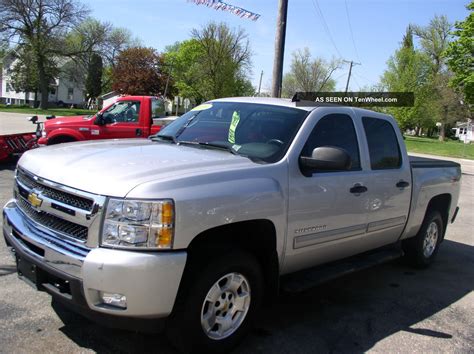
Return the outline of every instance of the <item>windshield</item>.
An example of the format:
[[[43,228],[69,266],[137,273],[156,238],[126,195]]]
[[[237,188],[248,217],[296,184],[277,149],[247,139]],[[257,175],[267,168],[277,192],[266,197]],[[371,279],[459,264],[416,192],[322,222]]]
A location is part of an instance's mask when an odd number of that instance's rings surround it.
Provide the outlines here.
[[[200,105],[177,119],[157,134],[156,138],[164,139],[180,144],[193,144],[200,146],[224,148],[234,153],[265,162],[276,162],[282,158],[292,141],[299,127],[306,116],[307,112],[299,109],[269,105],[235,102],[213,102]]]

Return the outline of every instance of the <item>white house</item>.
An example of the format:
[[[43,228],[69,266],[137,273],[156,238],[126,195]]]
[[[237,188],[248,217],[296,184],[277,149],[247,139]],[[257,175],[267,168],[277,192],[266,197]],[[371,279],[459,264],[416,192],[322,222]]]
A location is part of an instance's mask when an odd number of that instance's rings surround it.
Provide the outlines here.
[[[13,68],[18,59],[17,59],[12,55],[6,55],[3,60],[2,67],[0,74],[0,81],[1,85],[0,94],[0,103],[6,104],[19,105],[27,104],[28,105],[34,105],[35,94],[30,92],[19,92],[14,90],[11,83],[11,76]],[[84,88],[81,87],[76,83],[70,81],[60,75],[50,86],[48,98],[48,102],[57,105],[61,105],[68,106],[73,105],[80,106],[84,105],[85,97]],[[41,94],[38,91],[36,101],[39,102],[41,98]]]
[[[455,136],[465,143],[469,143],[474,142],[474,125],[471,120],[472,119],[468,119],[468,121],[463,123],[458,123],[456,128],[452,128],[456,130],[455,135]]]

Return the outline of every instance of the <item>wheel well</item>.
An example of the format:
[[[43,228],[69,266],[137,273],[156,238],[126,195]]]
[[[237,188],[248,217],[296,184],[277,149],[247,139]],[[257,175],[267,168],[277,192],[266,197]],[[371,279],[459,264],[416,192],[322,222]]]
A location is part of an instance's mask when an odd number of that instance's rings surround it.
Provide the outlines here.
[[[56,136],[50,140],[49,139],[48,145],[52,145],[62,143],[68,142],[72,142],[77,141],[75,138],[67,135],[58,135],[60,136]]]
[[[443,222],[443,239],[448,223],[450,206],[451,204],[451,195],[449,194],[442,194],[432,198],[429,203],[427,209],[427,213],[430,211],[435,210],[440,212]]]
[[[192,272],[199,272],[199,265],[204,266],[209,260],[217,255],[224,255],[238,248],[252,254],[261,265],[265,281],[265,294],[271,297],[278,293],[279,265],[276,244],[276,231],[273,223],[268,220],[261,219],[234,223],[213,228],[205,231],[195,237],[187,249],[188,253],[188,260],[186,264],[185,275],[192,276]]]

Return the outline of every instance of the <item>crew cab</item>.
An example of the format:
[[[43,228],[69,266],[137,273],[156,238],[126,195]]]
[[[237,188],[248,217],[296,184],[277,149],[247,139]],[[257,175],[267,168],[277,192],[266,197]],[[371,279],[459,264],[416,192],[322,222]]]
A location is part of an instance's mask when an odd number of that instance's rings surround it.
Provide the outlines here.
[[[270,299],[281,290],[298,291],[339,275],[404,256],[416,266],[426,267],[434,260],[449,225],[456,217],[461,175],[460,164],[441,160],[410,158],[395,120],[390,116],[364,109],[269,98],[230,98],[210,101],[193,109],[150,138],[64,144],[32,150],[23,155],[17,166],[13,196],[3,209],[3,231],[7,246],[12,250],[20,278],[84,315],[112,326],[152,329],[162,324],[173,343],[184,352],[228,351],[248,332],[263,302],[272,307]]]
[[[108,106],[93,116],[85,116],[63,117],[50,119],[45,122],[41,133],[42,135],[38,142],[39,145],[50,145],[59,143],[88,140],[126,138],[142,138],[157,133],[169,119],[163,119],[165,116],[165,109],[163,99],[151,96],[121,96],[112,105]]]

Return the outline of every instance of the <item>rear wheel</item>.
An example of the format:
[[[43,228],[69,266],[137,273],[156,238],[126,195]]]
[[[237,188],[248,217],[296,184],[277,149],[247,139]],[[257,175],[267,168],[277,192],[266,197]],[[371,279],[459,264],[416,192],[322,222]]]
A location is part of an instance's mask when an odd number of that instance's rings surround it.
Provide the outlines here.
[[[207,264],[202,272],[194,270],[198,276],[189,277],[188,284],[183,284],[184,288],[181,292],[167,326],[167,333],[174,345],[184,352],[228,352],[243,338],[250,328],[256,313],[260,305],[263,293],[263,278],[260,265],[252,255],[244,252],[234,252],[225,256],[214,260]]]
[[[440,243],[444,232],[444,224],[441,215],[438,211],[429,211],[426,216],[418,234],[413,238],[405,240],[403,244],[407,259],[415,266],[422,268],[429,266],[432,262],[438,252]]]

